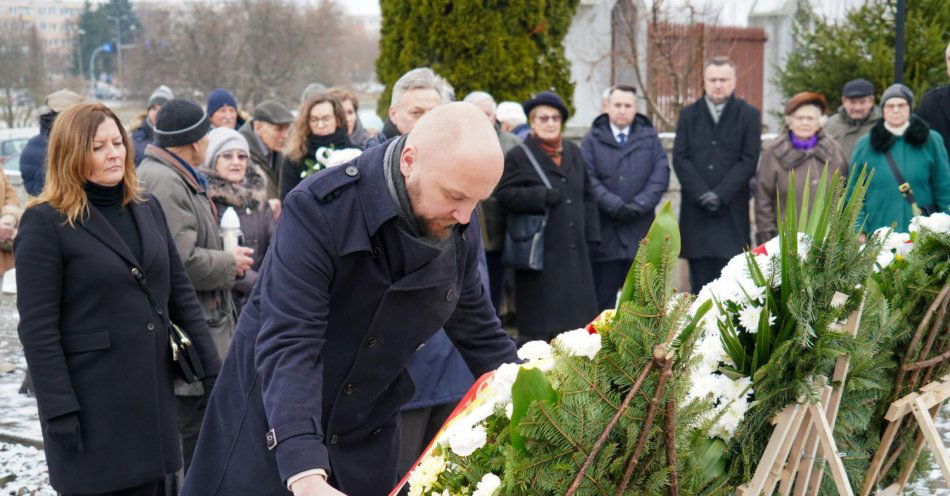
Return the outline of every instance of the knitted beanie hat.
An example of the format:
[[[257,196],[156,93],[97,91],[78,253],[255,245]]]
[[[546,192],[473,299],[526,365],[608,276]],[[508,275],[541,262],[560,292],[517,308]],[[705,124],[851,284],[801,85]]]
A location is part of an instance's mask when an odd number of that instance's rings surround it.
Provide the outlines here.
[[[888,99],[895,98],[902,98],[906,100],[909,106],[913,107],[914,94],[908,87],[902,84],[897,83],[888,87],[883,93],[881,101],[882,108]]]
[[[161,85],[155,89],[149,97],[147,107],[145,108],[150,108],[155,105],[161,106],[169,100],[173,99],[174,97],[173,93],[169,87],[164,85]]]
[[[227,105],[233,107],[236,111],[238,107],[237,102],[233,95],[225,89],[219,88],[215,89],[208,95],[206,108],[206,112],[208,116],[212,115],[223,106]]]
[[[247,141],[241,133],[230,128],[220,127],[212,130],[209,134],[209,139],[204,166],[209,169],[213,170],[219,156],[226,151],[239,150],[249,154],[249,146]]]
[[[206,135],[210,127],[210,121],[205,113],[197,103],[183,99],[171,99],[161,106],[157,115],[154,130],[156,138],[156,145],[162,147],[169,147],[184,146],[198,141]]]

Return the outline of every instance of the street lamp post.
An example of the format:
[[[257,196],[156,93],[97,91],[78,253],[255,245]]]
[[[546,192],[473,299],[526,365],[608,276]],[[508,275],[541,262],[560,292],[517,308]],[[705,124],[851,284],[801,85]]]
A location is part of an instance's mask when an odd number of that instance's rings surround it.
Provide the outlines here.
[[[96,48],[93,52],[90,57],[89,71],[90,73],[91,87],[92,88],[91,95],[95,98],[95,86],[96,82],[95,71],[95,59],[98,54],[103,51],[107,53],[111,52],[112,48],[109,43],[106,43],[101,46]]]
[[[895,22],[896,26],[894,81],[903,84],[904,74],[905,29],[906,13],[906,0],[897,0],[897,6]]]
[[[121,28],[121,17],[117,15],[115,16],[108,16],[107,18],[115,22],[116,28],[116,45],[115,43],[117,58],[117,67],[118,79],[122,81],[122,51]]]

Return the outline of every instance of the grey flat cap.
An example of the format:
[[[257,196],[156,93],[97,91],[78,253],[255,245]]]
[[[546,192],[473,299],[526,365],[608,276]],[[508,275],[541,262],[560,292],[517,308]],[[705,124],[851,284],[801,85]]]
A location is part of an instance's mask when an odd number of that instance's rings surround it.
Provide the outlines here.
[[[256,106],[252,114],[252,119],[279,125],[283,125],[292,123],[294,119],[293,114],[282,104],[274,100],[266,100]]]

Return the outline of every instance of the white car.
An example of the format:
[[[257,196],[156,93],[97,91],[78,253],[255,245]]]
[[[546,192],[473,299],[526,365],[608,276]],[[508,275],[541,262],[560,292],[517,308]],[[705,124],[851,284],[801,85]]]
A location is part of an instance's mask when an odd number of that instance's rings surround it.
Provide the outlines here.
[[[11,128],[9,129],[0,129],[0,165],[4,162],[6,158],[21,152],[31,138],[39,133],[39,128]]]

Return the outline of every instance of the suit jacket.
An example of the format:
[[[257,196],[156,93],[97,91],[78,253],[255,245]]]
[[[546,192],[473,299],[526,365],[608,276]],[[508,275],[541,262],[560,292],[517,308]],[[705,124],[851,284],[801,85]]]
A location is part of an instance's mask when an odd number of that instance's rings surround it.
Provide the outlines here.
[[[105,493],[158,480],[181,466],[168,332],[162,314],[152,305],[130,269],[139,267],[161,310],[194,337],[207,373],[214,376],[221,367],[197,300],[156,199],[149,197],[146,201],[129,205],[142,240],[143,259],[138,261],[116,231],[95,208],[74,226],[65,225],[65,216],[46,203],[25,210],[14,248],[17,265],[19,332],[34,386],[43,430],[51,484],[59,493]],[[83,451],[72,450],[47,435],[47,422],[57,417],[78,412]]]
[[[349,496],[374,496],[387,493],[395,484],[399,444],[399,407],[413,396],[414,388],[405,363],[442,326],[476,376],[516,359],[515,347],[503,330],[478,275],[477,262],[481,247],[478,229],[458,229],[454,250],[439,250],[404,233],[385,182],[382,167],[385,145],[369,150],[352,162],[321,171],[303,180],[285,199],[282,215],[250,299],[241,314],[237,332],[208,406],[205,423],[181,494],[195,496],[287,496],[286,481],[290,476],[319,467],[329,471],[331,484]]]
[[[682,187],[680,222],[682,241],[681,258],[730,258],[750,244],[750,218],[749,214],[750,192],[749,182],[755,173],[761,147],[761,113],[753,106],[733,95],[727,101],[718,122],[714,121],[704,97],[680,111],[673,151],[673,166]],[[698,198],[708,191],[713,191],[722,201],[722,205],[717,212],[709,212],[699,204]]]

